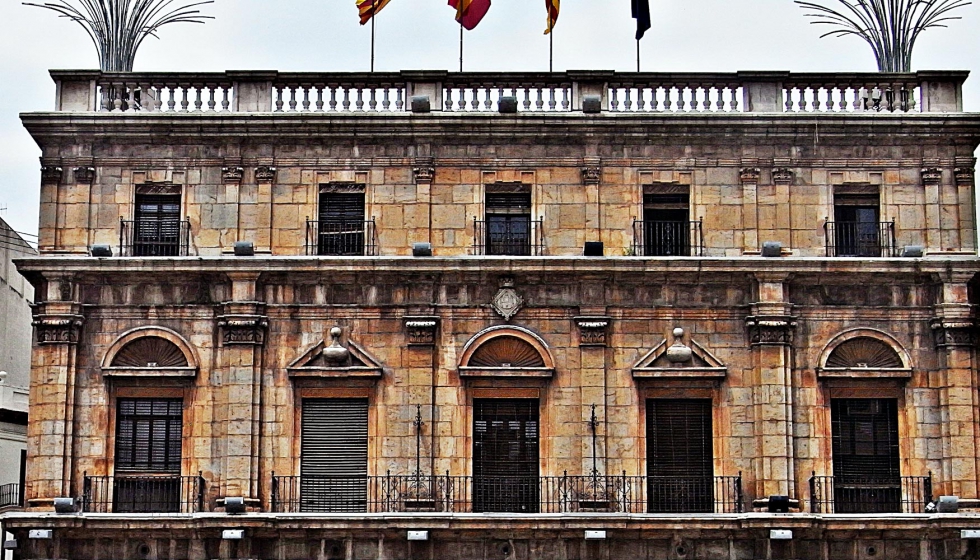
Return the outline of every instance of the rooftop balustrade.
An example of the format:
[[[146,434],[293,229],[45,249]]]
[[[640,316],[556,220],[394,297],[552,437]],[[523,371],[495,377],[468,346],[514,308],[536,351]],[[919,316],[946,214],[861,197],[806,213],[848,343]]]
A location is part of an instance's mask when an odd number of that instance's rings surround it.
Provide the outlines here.
[[[290,73],[271,71],[233,71],[210,73],[107,73],[96,71],[51,71],[57,85],[56,112],[198,113],[203,114],[244,113],[410,113],[413,96],[428,96],[431,111],[442,113],[497,113],[502,97],[516,97],[518,113],[581,113],[586,96],[598,96],[602,111],[633,114],[854,113],[929,113],[962,112],[962,86],[969,73],[965,71],[924,71],[908,74],[752,72],[720,73],[623,73],[611,71],[573,71],[549,73],[457,73],[441,71],[414,71],[363,73]]]

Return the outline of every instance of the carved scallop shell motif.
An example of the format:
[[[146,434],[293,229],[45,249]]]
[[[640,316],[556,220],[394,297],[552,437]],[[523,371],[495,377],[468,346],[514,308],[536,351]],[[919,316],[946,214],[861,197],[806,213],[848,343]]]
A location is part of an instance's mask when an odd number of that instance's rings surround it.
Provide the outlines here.
[[[129,367],[134,368],[157,367],[163,368],[174,367],[187,367],[188,363],[182,351],[173,343],[163,338],[150,336],[137,339],[127,344],[114,358],[111,367]]]
[[[825,367],[834,368],[867,368],[872,369],[895,368],[902,368],[903,364],[900,357],[893,348],[881,341],[868,337],[859,337],[845,342],[836,347],[828,358]]]
[[[476,350],[470,359],[468,365],[472,367],[511,367],[515,368],[536,367],[545,367],[545,362],[537,350],[529,343],[516,337],[510,336],[501,336],[485,343]]]

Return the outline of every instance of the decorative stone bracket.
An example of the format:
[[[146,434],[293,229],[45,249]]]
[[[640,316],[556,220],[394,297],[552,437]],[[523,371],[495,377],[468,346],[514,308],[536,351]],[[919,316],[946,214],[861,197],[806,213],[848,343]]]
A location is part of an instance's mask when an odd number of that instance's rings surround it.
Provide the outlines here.
[[[263,307],[260,303],[237,302],[232,302],[224,304],[224,314],[218,318],[218,326],[221,331],[221,339],[224,346],[239,345],[263,345],[265,341],[265,335],[268,325],[268,319],[263,313]]]
[[[230,167],[226,167],[222,168],[222,179],[225,184],[238,184],[242,182],[244,175],[244,169],[241,167],[234,166]]]
[[[759,168],[751,167],[745,167],[740,170],[740,180],[743,185],[750,184],[758,184],[761,176],[761,171]]]
[[[80,305],[72,302],[48,302],[40,304],[36,307],[33,324],[37,334],[37,341],[39,345],[67,344],[73,345],[79,343],[81,329],[85,319],[81,314]]]
[[[79,184],[92,184],[95,179],[96,172],[94,167],[82,166],[84,167],[77,167],[73,169],[74,181]]]
[[[259,183],[272,183],[276,177],[277,168],[273,166],[259,166],[255,168],[255,180]]]
[[[41,169],[41,183],[47,185],[54,184],[58,184],[61,182],[63,175],[63,171],[62,167],[56,166],[43,166]]]
[[[580,316],[573,319],[578,327],[580,332],[580,346],[606,346],[608,339],[608,328],[611,321],[611,317],[587,316]]]
[[[439,322],[439,318],[434,316],[409,316],[404,318],[408,339],[409,346],[434,346],[436,334]]]
[[[589,157],[584,159],[584,165],[582,169],[583,183],[587,185],[600,185],[602,172],[601,159],[594,157]]]
[[[794,173],[790,168],[784,167],[780,167],[772,169],[772,180],[775,185],[788,185],[792,184],[794,177]]]
[[[975,345],[976,339],[976,326],[974,321],[961,319],[955,320],[940,318],[936,318],[932,320],[931,324],[937,349],[960,347],[971,347]]]
[[[793,341],[793,332],[797,324],[795,317],[785,316],[750,316],[745,319],[749,333],[749,341],[752,346],[769,345],[791,345]]]
[[[974,184],[975,176],[975,171],[974,167],[957,167],[954,171],[955,179],[957,186],[971,186]]]
[[[433,182],[435,173],[434,159],[430,157],[421,157],[415,159],[415,165],[413,168],[414,177],[416,184],[430,184]]]
[[[937,167],[930,167],[921,169],[921,179],[924,186],[930,186],[939,185],[942,180],[942,170]]]

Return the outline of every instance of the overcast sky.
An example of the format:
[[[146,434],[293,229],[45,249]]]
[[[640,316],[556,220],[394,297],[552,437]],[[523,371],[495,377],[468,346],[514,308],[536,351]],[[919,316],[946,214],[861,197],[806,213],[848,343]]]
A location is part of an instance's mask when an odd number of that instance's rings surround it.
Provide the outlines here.
[[[294,71],[361,71],[369,69],[370,26],[359,27],[355,0],[218,0],[204,10],[217,18],[204,25],[179,24],[163,28],[159,40],[148,39],[137,56],[135,71],[218,71],[230,69],[270,69]],[[770,70],[845,72],[877,70],[869,47],[857,38],[819,39],[822,26],[812,26],[792,0],[651,0],[653,26],[642,43],[644,71],[705,71]],[[37,233],[40,152],[20,123],[18,113],[53,109],[54,91],[47,69],[97,68],[96,52],[80,27],[45,10],[24,6],[18,0],[0,0],[0,21],[6,22],[0,38],[0,204],[1,216],[19,231]],[[635,70],[634,20],[630,18],[630,0],[564,0],[555,34],[555,70],[592,69]],[[377,70],[428,69],[457,69],[459,28],[444,0],[393,0],[378,17]],[[466,34],[466,71],[548,70],[544,0],[494,0],[489,14],[475,30]],[[971,5],[958,12],[964,19],[923,35],[916,48],[912,69],[980,69],[980,5]],[[966,83],[966,110],[980,111],[980,73]]]

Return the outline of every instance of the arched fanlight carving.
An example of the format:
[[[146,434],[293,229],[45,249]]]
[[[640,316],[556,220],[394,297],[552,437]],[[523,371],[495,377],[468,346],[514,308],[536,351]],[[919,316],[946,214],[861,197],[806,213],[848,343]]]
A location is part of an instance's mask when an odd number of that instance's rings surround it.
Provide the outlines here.
[[[869,337],[858,337],[844,342],[837,346],[831,353],[826,362],[826,368],[862,368],[877,369],[900,368],[904,367],[901,357],[891,346],[879,340]]]
[[[167,368],[179,368],[188,367],[187,358],[178,346],[172,342],[163,338],[154,336],[140,337],[127,344],[116,354],[110,367],[133,368],[146,368],[150,367]]]
[[[545,367],[545,363],[540,353],[529,343],[514,336],[502,336],[490,340],[480,346],[471,357],[468,365],[472,367],[509,368],[538,368]]]

